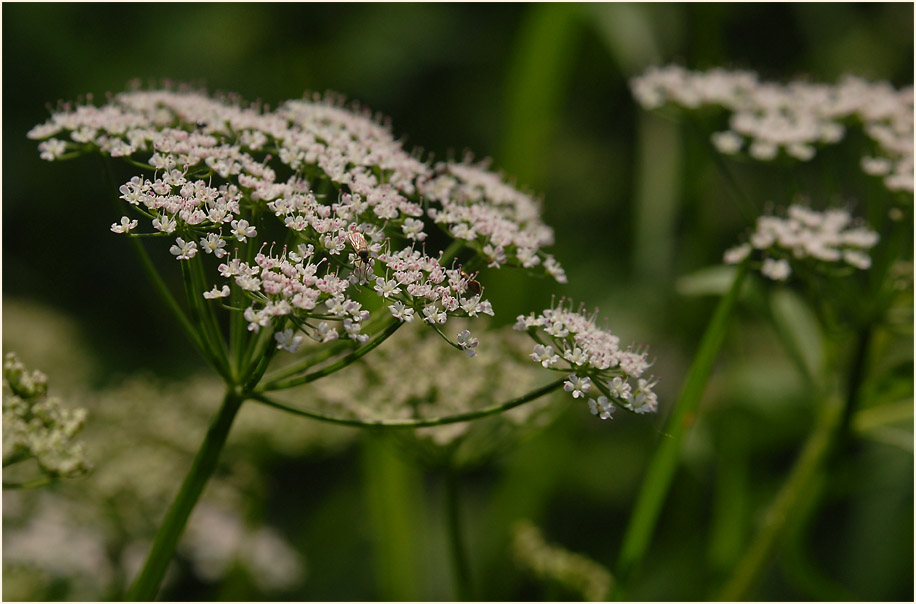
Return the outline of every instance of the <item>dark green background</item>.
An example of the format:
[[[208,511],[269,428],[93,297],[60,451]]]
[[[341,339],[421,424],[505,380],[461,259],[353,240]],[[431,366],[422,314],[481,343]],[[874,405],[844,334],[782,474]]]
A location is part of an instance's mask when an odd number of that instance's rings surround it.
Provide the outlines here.
[[[121,216],[94,157],[54,165],[42,161],[25,132],[48,117],[47,103],[122,90],[129,79],[190,81],[273,105],[308,91],[336,90],[391,118],[395,133],[439,158],[459,157],[468,149],[516,177],[520,185],[545,195],[544,219],[557,230],[555,254],[568,270],[570,284],[563,287],[505,271],[481,275],[501,322],[548,305],[552,295],[565,295],[599,308],[621,338],[651,344],[663,409],[659,418],[624,418],[609,425],[591,421],[579,408],[506,461],[469,478],[473,510],[488,509],[492,517],[511,518],[526,509],[553,539],[609,565],[613,561],[639,478],[659,433],[665,404],[673,399],[715,300],[682,297],[674,290],[677,278],[715,263],[751,222],[737,208],[705,148],[705,135],[637,109],[626,82],[651,64],[679,63],[692,69],[747,68],[782,82],[797,76],[831,83],[847,72],[909,86],[913,76],[913,6],[909,4],[649,4],[645,5],[405,4],[3,4],[3,8],[3,295],[49,304],[79,320],[100,359],[99,386],[140,369],[178,378],[203,368],[152,294],[125,242],[107,229]],[[830,530],[830,522],[846,522],[852,502],[838,495],[812,539],[823,564],[863,599],[912,599],[912,459],[878,449],[874,481],[910,479],[891,493],[904,527],[875,525],[887,541],[880,552],[862,550]],[[712,578],[703,563],[708,494],[715,472],[715,438],[706,439],[703,453],[680,474],[635,598],[688,599],[705,597]],[[863,190],[854,135],[801,170],[748,164],[735,167],[755,202],[788,203],[797,189],[819,197],[814,205],[853,198]],[[758,442],[752,452],[753,503],[766,502],[794,457],[812,414],[799,400],[801,411],[761,424],[749,413]],[[309,559],[312,575],[298,599],[377,599],[365,559],[323,569],[321,552],[329,543],[299,542]],[[329,462],[296,462],[274,469],[279,479],[308,476],[332,494],[358,492],[358,484],[339,478],[354,462],[352,453]],[[480,555],[484,598],[543,598],[534,586]],[[759,593],[762,599],[815,597],[774,570]],[[305,523],[312,506],[278,496],[270,522],[289,522],[289,506],[301,509]],[[478,526],[470,543],[498,553],[501,541]],[[207,586],[189,586],[166,597],[217,597]],[[821,188],[819,176],[832,161],[836,189]],[[339,540],[358,539],[359,530],[340,520]],[[531,490],[497,488],[531,479]]]

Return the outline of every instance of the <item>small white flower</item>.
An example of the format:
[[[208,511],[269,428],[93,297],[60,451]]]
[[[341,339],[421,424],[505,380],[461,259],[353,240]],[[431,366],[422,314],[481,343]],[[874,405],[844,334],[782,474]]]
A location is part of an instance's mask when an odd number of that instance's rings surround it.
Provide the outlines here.
[[[361,323],[348,318],[343,322],[344,329],[350,338],[361,343],[365,343],[369,340],[369,336],[361,333]]]
[[[564,390],[571,393],[574,398],[584,398],[586,393],[589,391],[591,385],[591,381],[589,377],[580,378],[574,374],[569,374],[569,380],[564,383]]]
[[[38,147],[40,151],[40,158],[47,161],[51,161],[55,160],[61,156],[66,152],[66,143],[60,140],[52,138],[39,144]]]
[[[338,339],[339,335],[336,329],[331,328],[326,322],[320,322],[316,331],[317,338],[320,342],[324,343],[336,340]]]
[[[197,254],[197,246],[195,242],[186,242],[180,237],[176,239],[176,244],[170,247],[170,253],[176,256],[178,260],[189,260]]]
[[[127,233],[138,226],[138,220],[131,220],[126,216],[122,216],[120,224],[116,223],[111,225],[111,231],[117,233]]]
[[[589,398],[588,403],[591,413],[598,416],[601,420],[606,420],[611,418],[616,408],[614,404],[610,402],[608,398],[604,396],[600,396],[597,400]]]
[[[398,286],[398,282],[394,279],[386,281],[383,277],[376,277],[376,284],[374,288],[378,295],[388,299],[392,295],[400,293],[401,289]]]
[[[202,294],[204,298],[209,299],[215,299],[222,298],[226,297],[230,295],[230,289],[227,285],[223,285],[219,290],[215,284],[211,290]]]
[[[572,350],[568,350],[564,351],[563,355],[565,359],[569,361],[569,362],[578,366],[582,366],[584,364],[588,361],[588,357],[580,347],[576,347]]]
[[[394,304],[389,306],[389,310],[395,318],[405,322],[411,322],[414,317],[414,309],[405,306],[402,301],[398,301]]]
[[[732,248],[726,251],[723,259],[726,264],[739,264],[748,257],[752,249],[749,244],[745,243]]]
[[[160,231],[168,234],[172,233],[176,229],[177,223],[175,220],[166,214],[162,214],[156,217],[152,222],[153,227]]]
[[[548,368],[559,362],[560,357],[555,352],[553,346],[546,346],[538,344],[534,348],[534,352],[529,356],[532,360],[541,364],[544,368]]]
[[[743,143],[743,138],[735,132],[730,130],[728,131],[714,133],[711,138],[713,144],[719,152],[730,155],[739,152]]]
[[[233,234],[239,242],[246,242],[248,237],[253,237],[257,236],[257,232],[254,226],[249,225],[248,221],[243,219],[244,220],[234,220],[230,223],[233,230]]]
[[[226,245],[226,241],[216,234],[210,233],[204,238],[200,238],[200,246],[203,251],[209,254],[213,254],[217,258],[223,258],[228,252],[224,249]]]
[[[447,320],[447,314],[436,305],[432,304],[423,308],[424,321],[425,321],[431,324],[434,323],[444,324]]]
[[[275,339],[277,342],[277,348],[285,350],[291,353],[296,353],[304,341],[304,337],[300,334],[294,334],[293,329],[287,329],[283,331],[275,333]]]
[[[475,349],[479,343],[478,339],[471,336],[470,331],[466,329],[461,332],[457,335],[457,342],[469,357],[474,357],[476,353]]]
[[[629,399],[631,395],[631,386],[627,381],[618,376],[613,378],[613,380],[608,384],[610,392],[613,397],[625,400]]]
[[[421,241],[425,240],[427,236],[423,229],[425,224],[421,221],[414,218],[408,217],[402,226],[402,231],[407,238],[414,241]]]
[[[760,272],[765,276],[773,280],[779,281],[783,281],[787,280],[791,273],[791,268],[788,261],[785,259],[781,259],[765,258]]]

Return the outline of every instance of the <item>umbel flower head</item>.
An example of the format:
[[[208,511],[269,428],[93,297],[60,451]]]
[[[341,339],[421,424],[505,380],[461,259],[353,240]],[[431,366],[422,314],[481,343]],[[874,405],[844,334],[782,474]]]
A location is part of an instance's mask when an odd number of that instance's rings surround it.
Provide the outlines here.
[[[867,252],[880,240],[878,234],[863,225],[855,223],[848,211],[840,209],[832,209],[821,212],[796,204],[789,206],[785,217],[768,215],[759,217],[754,231],[746,242],[727,251],[723,260],[729,264],[737,264],[750,257],[765,277],[778,281],[786,281],[792,273],[792,265],[813,265],[822,270],[847,267],[864,270],[871,266],[871,259]]]
[[[85,409],[68,409],[62,406],[59,399],[47,396],[47,377],[39,371],[28,372],[15,353],[6,353],[3,363],[3,468],[21,461],[34,459],[42,473],[51,478],[79,476],[88,472],[91,466],[86,455],[84,445],[74,440],[76,435],[83,427],[87,415]]]
[[[520,315],[514,328],[526,332],[537,342],[529,358],[546,368],[569,373],[563,388],[575,398],[586,400],[592,413],[603,419],[610,418],[618,406],[633,412],[641,414],[657,411],[657,397],[653,390],[657,380],[643,376],[650,365],[645,350],[630,348],[621,351],[618,337],[595,324],[597,313],[587,316],[583,310],[572,311],[572,302],[561,301],[556,307],[547,309],[540,314]]]
[[[251,332],[272,328],[279,348],[294,352],[306,337],[322,343],[345,337],[363,343],[369,338],[362,332],[370,313],[356,297],[366,287],[382,298],[390,315],[403,322],[421,321],[440,328],[450,317],[494,314],[477,281],[450,255],[426,251],[429,227],[438,228],[495,267],[507,264],[548,273],[561,283],[566,277],[556,260],[540,248],[552,242],[552,232],[540,219],[537,203],[479,164],[443,164],[435,170],[404,150],[387,125],[356,104],[347,106],[337,95],[286,101],[273,110],[259,103],[247,105],[231,95],[214,98],[189,88],[148,91],[136,89],[112,96],[104,106],[64,106],[28,135],[40,140],[41,157],[52,160],[88,152],[123,158],[146,169],[119,187],[131,213],[111,225],[110,231],[127,236],[158,236],[170,240],[169,252],[180,262],[199,262],[208,255],[217,260],[218,272],[197,295],[243,313]]]
[[[673,66],[651,68],[631,82],[634,98],[647,109],[654,109],[669,103],[691,110],[717,104],[730,112],[729,129],[712,135],[712,142],[721,153],[734,154],[744,149],[756,160],[772,160],[782,151],[789,156],[805,161],[812,159],[818,146],[837,143],[842,139],[848,124],[858,121],[875,144],[877,155],[863,155],[861,168],[868,174],[882,177],[888,190],[913,192],[914,172],[914,99],[912,86],[899,90],[886,82],[870,82],[849,74],[833,85],[798,80],[785,84],[760,81],[754,72],[714,69],[704,73]]]

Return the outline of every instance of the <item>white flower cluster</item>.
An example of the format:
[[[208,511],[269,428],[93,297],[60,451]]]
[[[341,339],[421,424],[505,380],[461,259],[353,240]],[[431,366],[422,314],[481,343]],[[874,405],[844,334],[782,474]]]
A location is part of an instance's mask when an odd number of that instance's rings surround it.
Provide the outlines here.
[[[91,467],[82,443],[73,440],[84,425],[87,415],[85,409],[68,409],[63,407],[57,398],[47,396],[47,377],[39,371],[28,372],[15,353],[8,353],[4,356],[3,367],[4,391],[2,405],[3,463],[4,467],[25,459],[35,459],[42,473],[50,477],[75,477],[87,473]]]
[[[358,107],[346,108],[336,96],[288,101],[272,112],[258,105],[244,106],[235,98],[214,99],[191,89],[118,93],[104,106],[66,107],[29,132],[30,138],[41,139],[42,158],[54,160],[70,153],[95,151],[148,164],[152,177],[137,175],[119,189],[135,213],[149,220],[153,234],[176,237],[169,251],[180,261],[191,261],[201,251],[222,260],[220,275],[233,281],[251,301],[244,313],[252,332],[273,324],[280,347],[292,351],[303,339],[293,331],[284,331],[285,318],[320,342],[336,339],[342,328],[350,338],[363,341],[360,325],[369,315],[352,296],[366,282],[390,302],[390,313],[404,322],[418,316],[428,323],[444,324],[449,316],[492,314],[490,303],[480,297],[479,285],[457,267],[447,271],[438,258],[414,247],[427,238],[423,204],[429,206],[428,217],[447,226],[452,237],[475,242],[494,267],[506,263],[509,253],[518,267],[540,268],[563,282],[566,276],[556,260],[539,249],[552,242],[552,232],[540,220],[535,202],[480,166],[450,164],[442,169],[452,175],[451,186],[425,163],[405,152],[389,128]],[[286,244],[277,255],[258,248],[257,239],[274,228],[263,216],[274,215],[285,229]],[[110,226],[113,232],[134,235],[141,221],[125,216]],[[230,286],[216,285],[202,296],[214,300],[232,295]],[[282,180],[277,173],[293,174]]]
[[[224,389],[218,380],[198,377],[169,385],[138,376],[111,390],[95,393],[85,402],[93,417],[82,434],[95,459],[102,460],[85,481],[55,489],[25,490],[4,493],[4,590],[8,574],[24,578],[38,573],[44,586],[52,581],[69,589],[67,599],[97,601],[118,590],[117,577],[134,575],[145,558],[154,527],[149,521],[166,508],[176,489],[175,476],[185,471],[211,418],[213,401]],[[259,405],[244,405],[223,459],[227,471],[212,478],[180,541],[180,548],[199,579],[216,580],[237,565],[246,571],[265,597],[301,584],[307,572],[304,557],[282,533],[267,524],[254,523],[246,505],[251,493],[265,488],[261,477],[250,475],[257,462],[251,452],[265,446],[293,456],[308,455],[310,451],[338,449],[353,440],[352,432],[315,422],[303,422],[299,429],[290,431],[288,416]],[[18,599],[45,600],[49,598],[35,587]],[[237,478],[242,475],[249,477],[243,490]]]
[[[603,419],[609,419],[619,405],[626,409],[640,414],[657,411],[657,398],[653,388],[657,382],[652,378],[642,377],[651,364],[646,360],[647,352],[631,348],[620,350],[618,337],[594,324],[597,315],[590,316],[572,310],[572,302],[565,306],[562,301],[557,307],[544,310],[541,314],[519,315],[515,328],[521,331],[527,331],[537,343],[529,358],[547,368],[571,372],[563,388],[575,398],[587,399],[591,412]],[[598,399],[589,397],[593,386],[599,391]]]
[[[777,216],[762,216],[758,218],[755,231],[751,234],[748,241],[727,251],[723,260],[729,264],[738,264],[753,253],[759,257],[753,259],[760,262],[760,272],[771,280],[784,281],[792,274],[791,263],[811,261],[823,264],[847,265],[856,269],[867,270],[871,265],[871,259],[867,252],[880,240],[878,234],[865,226],[855,224],[848,211],[834,208],[821,213],[801,205],[790,205],[785,218]]]
[[[750,156],[759,160],[772,160],[782,150],[790,156],[806,161],[814,157],[817,146],[836,143],[844,137],[846,124],[857,119],[876,146],[877,156],[863,156],[862,169],[869,174],[883,177],[888,190],[913,192],[914,99],[912,86],[897,90],[887,82],[870,82],[854,76],[846,76],[834,85],[797,81],[786,84],[760,81],[754,72],[715,69],[707,72],[693,72],[678,66],[652,67],[630,83],[634,96],[643,107],[653,110],[670,102],[691,110],[707,105],[720,105],[730,112],[730,129],[712,136],[713,143],[720,152],[730,154],[738,153],[746,144]]]
[[[427,198],[441,204],[441,208],[430,208],[429,216],[454,237],[465,241],[483,254],[491,266],[497,267],[510,263],[529,268],[542,264],[547,272],[560,283],[566,283],[566,274],[552,255],[541,252],[540,248],[553,243],[553,231],[540,221],[540,208],[537,200],[507,184],[499,175],[488,170],[485,163],[473,164],[469,159],[462,163],[439,163],[433,177],[420,183],[420,191]]]

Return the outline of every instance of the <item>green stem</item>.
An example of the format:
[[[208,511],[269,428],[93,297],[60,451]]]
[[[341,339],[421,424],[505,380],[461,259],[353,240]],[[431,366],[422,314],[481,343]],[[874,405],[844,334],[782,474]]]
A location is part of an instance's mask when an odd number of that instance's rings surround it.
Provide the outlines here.
[[[837,400],[827,400],[817,424],[805,445],[799,458],[786,481],[763,517],[762,525],[751,543],[738,563],[731,577],[717,597],[721,601],[733,601],[745,599],[765,565],[778,539],[782,534],[789,516],[795,509],[801,497],[816,483],[817,473],[831,450],[831,446],[834,441],[833,436],[840,424],[843,405]]]
[[[451,559],[457,598],[458,601],[473,601],[473,592],[469,565],[463,535],[460,510],[460,498],[459,494],[460,478],[456,469],[450,466],[446,469],[445,482],[448,528],[451,551]]]
[[[330,415],[315,411],[295,408],[273,400],[262,393],[256,391],[251,394],[250,398],[269,406],[297,415],[330,423],[356,427],[389,428],[413,428],[437,426],[473,420],[503,412],[531,401],[558,389],[562,386],[566,379],[565,377],[548,384],[529,393],[501,404],[488,407],[474,411],[436,418],[422,419],[393,419],[363,420]]]
[[[126,596],[128,601],[150,601],[155,598],[188,519],[198,500],[207,482],[215,470],[220,453],[226,441],[234,419],[244,400],[243,396],[231,390],[226,393],[221,408],[212,423],[188,473],[169,509],[157,533],[142,571],[134,581]]]
[[[206,279],[203,270],[203,254],[199,254],[188,261],[196,306],[203,323],[203,330],[205,335],[211,342],[213,346],[213,351],[226,376],[230,375],[230,369],[228,360],[226,343],[212,304],[202,296],[207,289]]]
[[[368,343],[328,366],[303,376],[270,382],[257,390],[266,391],[290,388],[308,383],[335,372],[351,364],[378,346],[394,333],[403,323],[398,320],[394,320],[378,335]]]
[[[423,563],[417,541],[417,536],[423,534],[422,518],[417,507],[422,487],[418,484],[419,478],[415,468],[407,464],[384,440],[385,435],[377,433],[366,433],[362,439],[362,460],[363,482],[367,501],[369,534],[372,540],[372,558],[379,601],[414,601],[419,599],[419,580],[423,575]]]
[[[188,338],[202,356],[207,357],[200,337],[188,318],[166,286],[145,250],[141,241],[135,238],[129,238],[140,260],[142,268],[154,286],[161,299],[177,318],[182,329]]]
[[[287,365],[271,371],[265,376],[266,383],[272,383],[279,382],[284,378],[289,377],[306,370],[330,358],[339,352],[343,348],[354,343],[352,341],[338,340],[338,341],[322,345],[318,345],[303,358],[297,360]]]
[[[208,362],[228,383],[232,383],[232,378],[227,365],[221,361],[217,348],[222,345],[214,342],[207,330],[205,321],[202,316],[201,305],[196,298],[202,293],[196,291],[190,269],[185,262],[181,262],[181,269],[187,301],[191,315],[191,320],[200,327],[199,332],[201,347],[201,352]]]
[[[783,534],[791,516],[797,514],[798,502],[824,478],[818,475],[823,469],[830,455],[841,448],[846,441],[854,412],[858,406],[860,388],[865,374],[867,351],[871,337],[871,326],[864,326],[857,335],[856,345],[848,375],[846,395],[842,402],[830,399],[826,401],[820,417],[791,473],[764,516],[763,523],[719,595],[720,600],[733,600],[744,599],[762,571],[778,540]]]
[[[631,574],[645,556],[663,504],[666,498],[677,464],[683,438],[688,428],[693,422],[716,358],[724,340],[732,311],[736,303],[747,270],[746,265],[740,265],[737,270],[731,288],[720,301],[701,341],[699,349],[689,370],[679,399],[670,414],[664,432],[666,438],[662,439],[651,461],[635,505],[633,514],[624,537],[618,564],[613,599],[622,599],[625,595]]]
[[[42,487],[52,483],[52,479],[48,477],[43,477],[19,483],[7,482],[2,482],[2,489],[28,489]]]
[[[865,374],[867,355],[872,333],[871,324],[863,327],[856,336],[856,344],[851,367],[849,372],[846,392],[847,396],[839,429],[839,438],[845,439],[849,432],[853,416],[858,407],[859,393]]]

